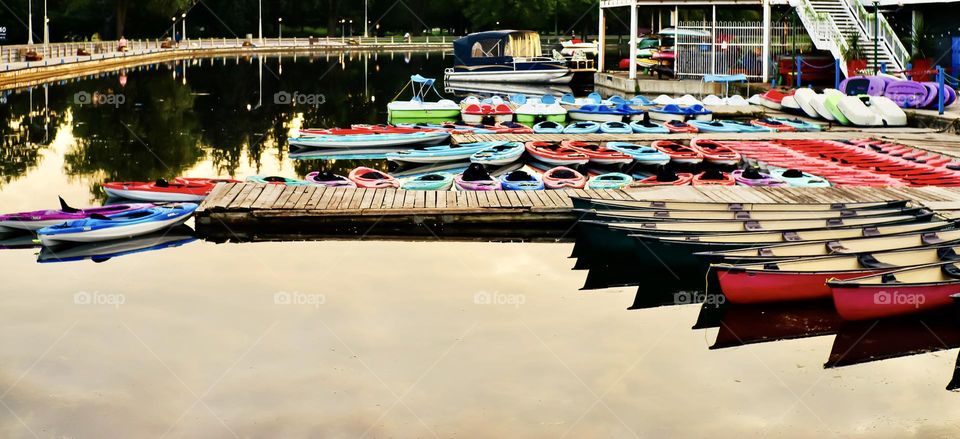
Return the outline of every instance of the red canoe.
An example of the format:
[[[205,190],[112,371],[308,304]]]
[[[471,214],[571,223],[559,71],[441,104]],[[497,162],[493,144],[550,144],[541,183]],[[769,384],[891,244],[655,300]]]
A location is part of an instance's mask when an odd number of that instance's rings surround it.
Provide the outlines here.
[[[703,139],[692,139],[690,147],[694,150],[700,153],[704,157],[704,161],[724,166],[733,166],[739,164],[742,159],[742,155],[729,147],[715,141]]]
[[[921,312],[951,305],[951,296],[960,291],[960,268],[953,261],[926,265],[846,280],[831,280],[827,282],[831,290],[836,308],[841,317],[848,320],[858,320],[877,319]]]
[[[628,164],[633,162],[633,157],[622,152],[609,149],[595,142],[573,141],[570,140],[561,142],[561,145],[571,148],[586,155],[590,161],[601,165],[624,164]]]
[[[354,182],[358,188],[400,188],[399,181],[394,177],[377,170],[365,167],[358,167],[349,173],[348,179]]]
[[[670,157],[672,162],[680,164],[699,164],[703,162],[704,156],[696,150],[690,147],[671,141],[659,140],[661,141],[654,141],[651,146],[665,153]]]
[[[203,200],[213,189],[217,183],[241,183],[237,180],[227,179],[193,178],[176,178],[168,181],[161,179],[151,182],[108,182],[103,184],[104,190],[108,196],[133,200],[150,201],[183,202],[193,202]]]
[[[554,165],[563,166],[585,164],[589,162],[589,158],[584,154],[572,148],[564,146],[555,142],[534,141],[536,142],[527,142],[525,145],[526,150],[531,156],[545,163]]]

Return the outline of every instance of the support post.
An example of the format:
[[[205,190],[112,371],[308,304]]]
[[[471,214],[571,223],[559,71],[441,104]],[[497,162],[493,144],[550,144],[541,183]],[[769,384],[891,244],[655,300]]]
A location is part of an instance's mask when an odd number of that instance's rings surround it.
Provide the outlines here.
[[[762,59],[762,82],[769,82],[770,62],[770,51],[771,29],[771,8],[769,0],[763,0],[763,24]]]
[[[938,114],[943,116],[945,109],[945,101],[944,97],[945,87],[944,83],[945,81],[945,75],[944,68],[938,65],[936,68],[937,73],[938,101]]]
[[[606,45],[605,38],[605,21],[604,8],[601,6],[599,10],[598,33],[598,38],[599,52],[597,60],[598,72],[601,73],[605,71],[605,60],[604,62]]]
[[[879,74],[878,57],[879,48],[878,50],[879,40],[879,2],[876,0],[874,0],[874,33],[873,37],[874,41],[874,51],[873,66],[874,74]]]
[[[712,10],[711,33],[711,74],[716,74],[716,64],[717,66],[716,57],[717,42],[716,31],[716,5],[712,5]]]
[[[636,63],[637,55],[637,47],[638,43],[637,38],[638,29],[637,4],[637,0],[632,0],[630,7],[631,8],[630,15],[630,38],[629,42],[630,46],[629,51],[629,73],[628,77],[632,80],[636,79],[637,73],[637,67]]]
[[[835,60],[835,84],[834,88],[839,90],[841,81],[840,76],[841,78],[841,73],[840,60]]]
[[[802,84],[802,56],[797,56],[796,59],[796,88],[801,88]]]

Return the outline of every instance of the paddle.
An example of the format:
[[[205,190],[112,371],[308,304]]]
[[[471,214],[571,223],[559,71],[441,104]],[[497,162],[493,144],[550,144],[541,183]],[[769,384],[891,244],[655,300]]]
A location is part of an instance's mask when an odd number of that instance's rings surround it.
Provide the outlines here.
[[[62,197],[58,197],[59,199],[61,210],[62,211],[66,213],[76,213],[80,212],[80,209],[73,208],[68,205]]]
[[[959,354],[956,362],[955,367],[951,380],[946,387],[946,390],[951,391],[960,391],[960,354]]]

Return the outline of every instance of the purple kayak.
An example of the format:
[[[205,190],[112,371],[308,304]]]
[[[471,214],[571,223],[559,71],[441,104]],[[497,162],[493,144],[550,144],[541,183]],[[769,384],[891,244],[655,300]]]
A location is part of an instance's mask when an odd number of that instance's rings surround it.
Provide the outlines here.
[[[780,180],[774,178],[768,174],[760,172],[755,169],[749,169],[745,170],[738,170],[731,172],[736,184],[755,187],[763,186],[772,187],[786,186],[786,183]]]
[[[18,231],[35,231],[45,227],[61,224],[68,221],[86,219],[94,215],[106,216],[154,206],[153,204],[140,203],[134,204],[119,204],[83,209],[71,208],[61,197],[60,202],[61,206],[60,210],[44,210],[0,215],[0,233]]]
[[[929,92],[927,88],[922,84],[912,81],[898,81],[888,84],[885,90],[884,95],[893,101],[902,108],[918,108],[926,99]]]
[[[840,90],[845,94],[851,96],[863,95],[878,96],[883,96],[888,82],[884,78],[877,76],[855,76],[844,80],[840,83]]]
[[[456,175],[454,178],[455,187],[460,190],[469,191],[484,191],[497,190],[501,189],[501,183],[490,175],[481,164],[473,163],[461,174]]]
[[[305,180],[314,184],[329,187],[356,187],[356,183],[343,176],[327,172],[315,172],[317,171],[306,174]]]
[[[928,93],[925,100],[919,105],[923,108],[930,108],[936,105],[939,94],[938,89],[938,85],[933,82],[925,82],[921,83],[927,88]]]

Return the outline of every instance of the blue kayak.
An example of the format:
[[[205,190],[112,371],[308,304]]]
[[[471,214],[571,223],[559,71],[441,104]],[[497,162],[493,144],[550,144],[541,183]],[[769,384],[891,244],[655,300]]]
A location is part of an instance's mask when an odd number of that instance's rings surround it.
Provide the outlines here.
[[[444,191],[448,190],[452,187],[454,180],[453,174],[442,172],[435,172],[418,176],[403,183],[401,188],[405,190],[427,190]]]
[[[632,128],[635,133],[656,134],[667,134],[671,132],[661,124],[648,121],[635,121],[630,123],[630,127]]]
[[[569,125],[563,130],[563,134],[590,134],[599,132],[600,128],[599,124],[595,122],[577,122]]]
[[[775,121],[794,128],[798,131],[811,132],[818,132],[822,129],[820,125],[816,123],[808,122],[798,119],[779,118],[773,117],[768,119]]]
[[[616,172],[612,172],[595,176],[590,179],[587,184],[587,189],[620,189],[633,182],[633,178],[626,174]]]
[[[476,143],[445,145],[396,152],[386,154],[387,159],[395,162],[416,163],[437,163],[442,162],[466,160],[473,154],[483,149],[504,144],[505,142],[476,142]]]
[[[470,160],[473,163],[478,163],[484,165],[491,165],[500,166],[512,163],[520,158],[525,151],[525,145],[521,142],[508,142],[501,145],[492,146],[481,150],[471,155]]]
[[[623,108],[620,107],[614,108],[604,105],[594,105],[584,105],[578,108],[568,110],[568,115],[571,119],[601,122],[610,121],[623,121],[638,113],[633,110],[628,110],[629,107]]]
[[[192,203],[179,203],[131,210],[115,215],[106,216],[95,214],[86,219],[71,221],[62,224],[39,229],[37,234],[43,246],[52,246],[72,242],[76,243],[104,241],[145,235],[175,226],[189,219],[199,205]]]
[[[499,178],[503,190],[540,190],[544,189],[544,185],[542,181],[538,176],[530,174],[521,170],[517,170],[503,175]]]
[[[772,129],[751,124],[746,122],[726,120],[723,123],[735,126],[739,129],[739,132],[744,133],[759,133],[772,132]]]
[[[651,108],[649,112],[652,118],[663,121],[678,120],[682,121],[687,120],[694,120],[707,121],[712,120],[712,113],[700,104],[688,107],[683,107],[673,104],[669,104],[664,106]]]
[[[687,123],[697,128],[701,132],[708,133],[708,132],[731,133],[741,132],[741,128],[739,125],[717,120],[706,122],[708,121],[698,121],[694,120]]]
[[[631,156],[638,164],[652,166],[666,165],[671,161],[670,156],[658,149],[648,146],[644,146],[626,142],[607,142],[605,146],[609,149],[617,151]]]
[[[600,127],[600,132],[608,134],[629,134],[633,133],[633,129],[627,123],[621,122],[603,122]]]
[[[537,123],[533,127],[534,133],[539,134],[563,134],[564,126],[555,122],[549,121],[545,121]]]
[[[182,246],[197,240],[192,229],[184,225],[179,225],[168,230],[131,238],[125,238],[116,240],[56,247],[56,249],[42,248],[37,258],[37,263],[57,263],[90,260],[96,263],[101,263],[113,258]]]

